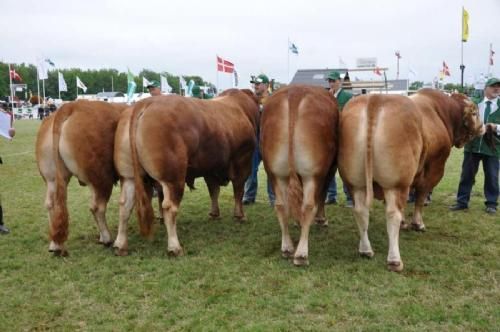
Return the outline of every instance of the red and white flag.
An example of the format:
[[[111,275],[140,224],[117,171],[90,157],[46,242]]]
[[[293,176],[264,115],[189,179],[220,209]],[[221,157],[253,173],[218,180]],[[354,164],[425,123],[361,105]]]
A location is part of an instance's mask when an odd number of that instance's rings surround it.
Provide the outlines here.
[[[377,75],[380,76],[382,76],[382,73],[379,67],[376,67],[373,72]]]
[[[495,53],[491,48],[490,51],[490,59],[489,63],[492,67],[494,64],[494,62],[493,57]]]
[[[13,80],[21,81],[22,83],[22,79],[21,76],[14,70],[16,69],[10,69],[10,78]]]
[[[217,57],[217,71],[228,73],[233,73],[234,71],[234,65],[232,62],[225,60],[218,56]]]
[[[449,68],[445,62],[444,60],[443,62],[443,69],[442,71],[443,75],[448,76],[450,76],[450,73]]]

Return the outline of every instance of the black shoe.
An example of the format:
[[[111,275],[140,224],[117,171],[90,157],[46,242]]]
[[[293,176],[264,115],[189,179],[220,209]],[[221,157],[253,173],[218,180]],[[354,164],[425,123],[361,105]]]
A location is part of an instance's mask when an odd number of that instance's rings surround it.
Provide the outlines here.
[[[489,214],[496,214],[497,209],[494,207],[486,207],[485,212]]]
[[[337,203],[336,199],[326,199],[325,201],[325,205],[336,205]]]
[[[449,210],[452,211],[466,210],[469,208],[466,206],[458,204],[455,204],[451,206],[450,205]]]
[[[0,234],[6,234],[10,233],[10,230],[4,225],[0,225]]]
[[[244,204],[242,205],[250,205],[255,203],[255,201],[253,200],[249,200],[243,199],[242,203]]]

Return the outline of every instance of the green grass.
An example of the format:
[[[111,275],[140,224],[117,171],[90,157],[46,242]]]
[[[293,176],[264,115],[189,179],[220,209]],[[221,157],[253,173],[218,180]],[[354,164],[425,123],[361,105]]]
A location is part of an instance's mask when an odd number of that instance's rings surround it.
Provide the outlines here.
[[[445,177],[434,191],[432,204],[423,212],[427,228],[425,233],[401,232],[400,248],[405,270],[400,274],[386,271],[387,240],[383,207],[379,201],[372,209],[370,231],[375,257],[370,260],[357,257],[358,235],[351,211],[343,206],[343,194],[339,205],[326,208],[331,225],[327,228],[312,227],[310,238],[309,268],[297,268],[280,256],[280,231],[274,212],[268,205],[262,184],[256,204],[246,208],[248,222],[240,225],[232,220],[232,195],[229,187],[222,189],[220,200],[222,219],[215,221],[208,220],[209,204],[208,193],[202,181],[197,181],[197,190],[185,193],[178,220],[179,238],[185,250],[185,256],[173,259],[166,255],[165,227],[158,225],[153,241],[148,241],[140,237],[134,216],[130,223],[130,256],[114,257],[112,249],[96,245],[98,233],[88,208],[89,191],[72,180],[69,191],[70,235],[67,245],[70,254],[68,258],[53,257],[48,251],[48,224],[44,201],[45,186],[37,170],[34,155],[34,143],[39,121],[16,122],[17,135],[12,142],[0,140],[0,152],[5,162],[0,168],[0,188],[6,223],[12,234],[0,237],[0,331],[45,330],[122,331],[126,330],[173,331],[197,330],[210,331],[325,331],[329,330],[498,331],[500,324],[499,253],[500,217],[485,215],[482,194],[483,174],[479,172],[469,212],[448,212],[447,207],[453,203],[460,173],[462,152],[455,149],[448,163]],[[119,187],[116,187],[109,205],[108,223],[115,237],[117,228]],[[297,241],[299,229],[292,227],[293,238]],[[261,170],[261,185],[266,177]]]

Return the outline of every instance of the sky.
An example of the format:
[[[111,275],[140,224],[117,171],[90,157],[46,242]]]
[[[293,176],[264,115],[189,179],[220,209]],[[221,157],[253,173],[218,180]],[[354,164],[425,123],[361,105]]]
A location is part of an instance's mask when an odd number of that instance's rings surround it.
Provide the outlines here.
[[[452,72],[445,82],[460,83],[462,5],[469,13],[469,41],[463,44],[466,83],[473,83],[480,75],[488,73],[489,47],[493,43],[495,65],[490,68],[494,76],[500,76],[500,28],[495,24],[500,16],[500,0],[416,0],[412,1],[376,0],[244,1],[153,0],[143,1],[115,0],[43,0],[1,0],[2,17],[0,27],[3,32],[0,61],[12,63],[35,63],[38,57],[49,58],[60,68],[75,68],[90,69],[113,68],[123,72],[129,68],[136,75],[144,68],[179,75],[198,75],[213,83],[227,79],[228,74],[216,75],[216,54],[232,62],[239,73],[240,87],[249,87],[250,76],[264,73],[280,82],[288,82],[297,69],[339,68],[339,58],[350,68],[355,68],[357,58],[376,57],[378,67],[386,67],[388,80],[396,78],[397,66],[395,51],[400,50],[400,78],[430,82],[437,76],[444,60]],[[288,49],[288,39],[298,47],[299,55],[291,54]],[[372,73],[350,75],[362,79],[379,79]]]

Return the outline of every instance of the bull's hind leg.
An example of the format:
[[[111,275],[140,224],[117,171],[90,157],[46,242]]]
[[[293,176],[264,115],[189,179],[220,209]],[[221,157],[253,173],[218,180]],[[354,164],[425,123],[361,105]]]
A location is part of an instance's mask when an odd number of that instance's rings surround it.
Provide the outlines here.
[[[218,200],[220,192],[220,186],[217,182],[217,181],[209,177],[204,177],[206,183],[208,188],[209,193],[211,200],[211,210],[209,214],[210,218],[215,219],[219,219],[220,217],[220,212]]]
[[[294,245],[289,233],[289,217],[290,213],[288,204],[288,200],[287,196],[288,192],[288,179],[279,178],[275,178],[270,180],[273,185],[273,190],[276,196],[275,204],[275,208],[280,226],[282,234],[281,247],[282,256],[285,258],[289,258],[293,256],[294,250]]]
[[[428,190],[419,190],[417,189],[415,195],[416,193],[416,198],[415,203],[413,219],[411,224],[411,228],[414,230],[419,231],[425,231],[425,226],[423,220],[423,216],[422,211],[424,206],[425,200],[428,194]]]
[[[359,254],[363,257],[373,257],[374,253],[371,246],[368,235],[369,219],[369,207],[366,202],[366,194],[365,190],[353,189],[353,194],[355,205],[353,209],[353,213],[358,227],[360,237],[359,248]]]
[[[384,195],[386,203],[386,209],[387,231],[389,239],[389,248],[387,262],[388,269],[392,271],[399,272],[403,270],[403,263],[400,257],[399,246],[399,236],[400,224],[403,216],[399,201],[400,194],[398,190],[384,190]]]
[[[127,233],[128,223],[135,201],[135,190],[134,179],[128,179],[126,178],[121,180],[121,190],[119,204],[120,204],[119,217],[118,234],[113,246],[115,247],[115,254],[119,256],[124,256],[128,254],[128,237]]]
[[[55,197],[54,199],[55,191],[55,180],[46,180],[47,189],[46,193],[45,202],[44,204],[48,212],[49,224],[49,228],[52,228],[51,224],[54,217],[54,203]],[[53,241],[51,240],[49,244],[49,252],[55,252],[61,249],[61,246],[57,244]]]
[[[164,194],[164,199],[162,205],[164,221],[167,231],[168,240],[168,245],[167,250],[169,255],[175,257],[183,254],[183,251],[178,239],[176,228],[176,221],[177,213],[183,194],[184,187],[184,183],[178,184],[174,184],[170,183],[168,184],[161,182]]]
[[[244,213],[243,206],[242,202],[244,193],[244,186],[246,178],[240,176],[232,180],[234,200],[234,216],[235,220],[242,222],[242,221],[246,221],[246,218]]]
[[[293,263],[297,266],[309,265],[308,254],[308,239],[310,227],[313,222],[318,210],[318,206],[316,202],[318,187],[313,178],[306,178],[302,177],[303,187],[303,197],[301,209],[301,216],[300,220],[301,230],[300,238],[294,257]]]
[[[112,184],[107,188],[97,188],[92,185],[90,187],[92,194],[90,205],[90,210],[93,215],[100,233],[99,240],[100,243],[108,246],[112,244],[112,240],[106,221],[106,212],[107,204],[111,195],[112,188]]]

